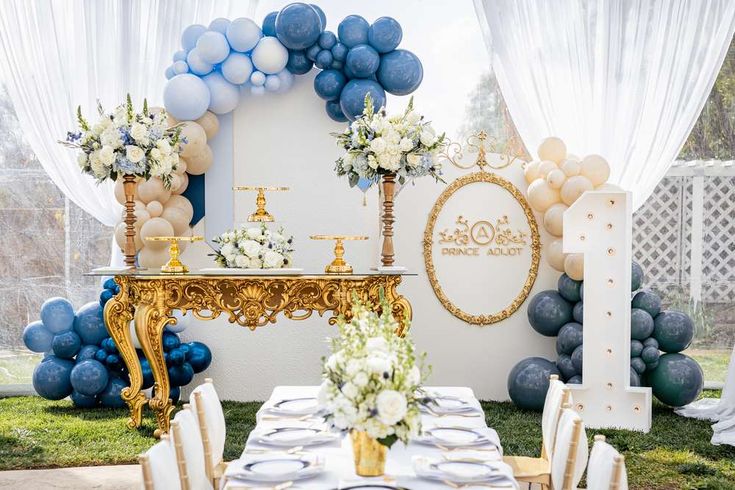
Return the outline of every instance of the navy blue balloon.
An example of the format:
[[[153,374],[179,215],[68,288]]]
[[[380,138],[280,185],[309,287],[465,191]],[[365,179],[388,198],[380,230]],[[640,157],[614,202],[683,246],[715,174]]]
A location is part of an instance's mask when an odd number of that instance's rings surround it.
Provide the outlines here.
[[[560,354],[556,362],[556,365],[559,370],[561,374],[561,380],[565,381],[571,378],[576,375],[576,371],[572,363],[570,355],[565,354]]]
[[[108,381],[108,372],[105,366],[101,363],[95,360],[86,360],[75,365],[70,374],[70,381],[75,391],[81,394],[89,396],[95,396],[101,393],[107,385]]]
[[[579,384],[579,385],[583,384],[583,379],[581,375],[575,375],[567,380],[566,383],[569,384]]]
[[[337,39],[334,33],[330,31],[326,31],[319,35],[318,44],[323,49],[330,49],[337,44]]]
[[[643,290],[636,293],[632,300],[631,305],[634,308],[638,308],[643,310],[653,317],[659,314],[661,310],[661,299],[655,292],[648,290]]]
[[[70,380],[70,375],[75,363],[70,360],[57,357],[53,355],[49,355],[46,359],[35,367],[32,378],[33,386],[35,390],[41,397],[51,400],[60,400],[70,395],[73,390]]]
[[[639,357],[634,357],[633,359],[632,357],[630,363],[632,368],[639,374],[643,374],[646,370],[646,363]]]
[[[516,364],[509,374],[507,382],[507,387],[509,395],[512,401],[520,408],[531,410],[542,410],[549,385],[549,377],[553,374],[559,375],[560,373],[555,364],[551,361],[538,357],[531,357],[523,360]]]
[[[290,49],[304,49],[316,43],[323,28],[321,24],[321,18],[315,9],[309,5],[304,3],[296,2],[288,5],[281,10],[277,15],[275,21],[275,26],[276,36],[283,45]]]
[[[331,69],[340,70],[340,72],[343,68],[344,67],[344,63],[340,61],[334,59],[330,67]]]
[[[105,304],[114,296],[114,292],[108,289],[104,289],[100,294],[100,305],[104,308]]]
[[[319,53],[323,50],[322,49],[318,44],[315,44],[305,50],[306,55],[307,59],[313,62],[315,62]]]
[[[122,365],[122,361],[119,355],[115,354],[108,354],[107,359],[106,357],[105,364],[112,370],[116,370],[120,369]]]
[[[180,339],[177,334],[171,332],[163,331],[162,343],[164,350],[168,352],[178,347],[181,343]]]
[[[314,89],[319,97],[325,100],[332,101],[338,100],[343,89],[347,82],[346,77],[340,71],[330,69],[321,72],[314,78]]]
[[[169,379],[172,386],[184,386],[191,382],[194,375],[194,371],[191,365],[187,363],[177,366],[169,366],[168,371]]]
[[[629,386],[634,387],[638,387],[642,385],[641,379],[640,376],[636,370],[631,366],[630,371]]]
[[[644,349],[644,345],[638,340],[631,340],[630,349],[630,358],[639,357]]]
[[[142,382],[142,389],[146,389],[151,388],[154,384],[154,379],[152,369],[148,360],[144,358],[140,360],[143,381]]]
[[[639,289],[643,283],[645,274],[641,266],[636,262],[632,262],[631,290],[631,291],[635,291]]]
[[[654,320],[649,313],[642,309],[636,308],[631,309],[631,338],[639,340],[644,340],[650,337],[654,329]]]
[[[582,284],[582,281],[577,281],[572,279],[564,272],[559,278],[557,284],[557,288],[562,297],[571,302],[575,303],[581,301],[580,292],[580,288]]]
[[[651,337],[648,337],[650,338],[644,340],[643,343],[644,347],[648,347],[650,346],[655,347],[656,350],[659,350],[659,346],[658,342],[655,338]]]
[[[104,289],[115,290],[116,287],[118,287],[116,282],[114,278],[110,277],[104,281],[103,286]]]
[[[211,363],[212,359],[212,354],[210,349],[204,344],[197,341],[189,342],[189,351],[187,359],[188,364],[193,368],[195,373],[200,373],[207,369]]]
[[[315,66],[318,68],[323,70],[328,69],[332,66],[333,58],[330,50],[326,49],[322,49],[316,56]]]
[[[310,71],[313,66],[312,60],[308,59],[304,50],[289,50],[289,55],[286,67],[290,72],[296,75],[301,75]]]
[[[175,404],[179,402],[181,391],[180,387],[170,387],[169,394],[169,398],[173,404]]]
[[[368,43],[380,53],[386,53],[396,49],[402,39],[402,29],[400,25],[395,19],[386,16],[378,18],[370,27],[368,33]]]
[[[583,303],[584,302],[580,301],[579,302],[575,304],[572,311],[572,315],[575,322],[582,324],[583,322]]]
[[[185,361],[186,354],[180,349],[178,348],[170,351],[169,354],[169,363],[172,365],[176,365],[181,366]]]
[[[654,320],[654,326],[653,337],[658,341],[660,349],[665,352],[672,353],[680,352],[688,347],[694,335],[694,326],[692,320],[685,314],[679,311],[671,310],[662,311]]]
[[[50,351],[52,349],[52,345],[54,334],[47,330],[41,321],[35,321],[26,326],[23,332],[22,336],[25,346],[33,352],[42,353]]]
[[[381,58],[380,65],[377,71],[377,78],[386,91],[395,95],[406,95],[411,93],[417,89],[423,78],[423,68],[421,63],[417,56],[408,50],[398,49],[380,56]]]
[[[126,381],[116,376],[111,376],[106,386],[99,395],[99,400],[104,407],[111,408],[121,408],[125,406],[125,403],[120,394],[121,390],[130,385]]]
[[[68,359],[73,358],[79,351],[81,347],[81,338],[73,331],[68,331],[55,335],[52,342],[52,350],[57,357]]]
[[[348,120],[342,111],[340,105],[339,101],[326,101],[326,111],[329,117],[333,120],[337,122],[347,122]]]
[[[583,345],[579,345],[572,353],[570,357],[571,357],[572,364],[575,370],[576,374],[581,375],[583,374]]]
[[[381,61],[380,56],[374,48],[367,44],[361,44],[351,48],[347,54],[345,64],[354,75],[355,78],[367,78],[376,73]]]
[[[92,408],[96,407],[97,403],[97,397],[93,395],[94,396],[85,395],[75,391],[73,391],[70,396],[71,399],[74,406],[78,408]]]
[[[93,359],[94,359],[99,346],[93,345],[83,345],[79,351],[74,361],[78,364],[83,361]]]
[[[556,345],[557,354],[564,354],[571,355],[574,350],[583,343],[583,332],[582,325],[575,322],[571,322],[566,324],[559,330]]]
[[[350,48],[359,44],[364,44],[368,43],[369,23],[362,17],[358,15],[349,15],[342,20],[338,27],[338,36],[341,43]]]
[[[683,354],[675,353],[667,353],[660,357],[658,366],[652,371],[648,377],[654,395],[662,402],[671,406],[678,407],[686,405],[697,399],[703,388],[704,381],[702,369],[695,360]]]
[[[556,290],[547,290],[537,293],[531,300],[527,309],[527,314],[529,322],[534,329],[539,333],[545,336],[557,336],[562,326],[572,321],[572,306]]]
[[[652,363],[648,363],[647,366],[647,372],[651,372],[657,368],[659,364],[660,357],[659,356],[659,360],[657,360]]]
[[[42,305],[40,314],[41,320],[46,328],[51,332],[55,334],[71,330],[74,319],[74,309],[72,305],[67,299],[59,297],[54,297],[46,300]]]
[[[580,294],[580,301],[583,301],[584,299],[584,283],[582,280],[582,283],[580,285],[579,296]]]
[[[340,97],[340,106],[345,116],[352,121],[363,114],[365,97],[368,93],[371,94],[373,104],[376,110],[385,106],[386,100],[385,92],[379,83],[372,80],[353,79],[349,81],[345,86]]]
[[[104,363],[106,360],[108,354],[106,350],[102,348],[101,348],[96,351],[96,352],[94,356],[94,359],[100,362]]]
[[[74,322],[74,330],[79,336],[84,344],[92,344],[97,345],[105,338],[110,336],[105,326],[103,315],[103,309],[98,302],[90,302],[81,307],[76,314]]]
[[[262,31],[264,36],[276,37],[276,30],[275,26],[276,18],[278,14],[278,11],[274,11],[267,14],[263,20],[262,25]]]
[[[338,41],[331,49],[332,54],[334,59],[338,61],[345,61],[349,48]]]
[[[314,4],[309,4],[316,12],[319,16],[321,28],[322,32],[325,28],[326,30],[327,21],[326,16],[324,12],[318,5]]]
[[[643,361],[648,365],[652,364],[658,361],[660,357],[660,351],[656,348],[652,346],[647,346],[642,349],[640,356]]]
[[[118,351],[117,347],[114,340],[110,337],[106,338],[101,341],[100,346],[104,348],[109,354],[116,354]]]

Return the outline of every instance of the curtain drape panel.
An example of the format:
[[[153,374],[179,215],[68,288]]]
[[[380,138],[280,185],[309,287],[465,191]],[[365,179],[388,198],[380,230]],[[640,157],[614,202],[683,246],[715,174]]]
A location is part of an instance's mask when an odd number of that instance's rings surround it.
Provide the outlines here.
[[[548,136],[559,136],[565,141],[570,152],[581,155],[599,153],[608,160],[612,169],[610,181],[632,192],[635,210],[643,204],[675,159],[698,117],[717,76],[735,29],[735,0],[475,0],[475,6],[500,86],[514,122],[527,149],[533,154],[541,141]]]

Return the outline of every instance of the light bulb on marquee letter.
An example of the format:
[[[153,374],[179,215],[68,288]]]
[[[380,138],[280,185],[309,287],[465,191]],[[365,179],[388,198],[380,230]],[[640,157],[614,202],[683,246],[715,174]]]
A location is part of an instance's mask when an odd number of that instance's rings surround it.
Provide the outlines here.
[[[572,390],[576,409],[583,418],[586,426],[593,428],[622,428],[649,432],[651,425],[651,388],[630,387],[630,340],[632,233],[631,194],[627,192],[594,191],[585,193],[575,201],[565,213],[563,223],[563,252],[584,254],[584,318],[583,385],[569,385]]]

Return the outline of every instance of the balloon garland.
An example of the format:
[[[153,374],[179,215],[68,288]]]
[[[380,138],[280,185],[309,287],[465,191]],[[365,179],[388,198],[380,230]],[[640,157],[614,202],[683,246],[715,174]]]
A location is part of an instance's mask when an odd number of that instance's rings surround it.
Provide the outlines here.
[[[23,331],[23,342],[32,352],[45,353],[44,357],[34,370],[32,379],[34,388],[39,395],[50,400],[59,400],[70,396],[74,406],[81,408],[92,408],[99,405],[110,408],[123,407],[125,403],[120,396],[121,389],[130,385],[127,370],[114,341],[108,334],[103,317],[103,309],[106,302],[119,292],[119,286],[111,278],[104,283],[99,301],[88,303],[75,312],[71,303],[66,299],[58,297],[47,299],[41,307],[41,320],[31,323]],[[195,373],[203,372],[211,363],[212,357],[210,349],[201,342],[182,343],[178,334],[186,328],[187,322],[177,313],[177,324],[166,328],[163,334],[163,343],[171,388],[171,398],[175,404],[180,396],[180,387],[190,383]],[[137,349],[143,376],[143,390],[153,387],[154,381],[151,368],[141,349]]]

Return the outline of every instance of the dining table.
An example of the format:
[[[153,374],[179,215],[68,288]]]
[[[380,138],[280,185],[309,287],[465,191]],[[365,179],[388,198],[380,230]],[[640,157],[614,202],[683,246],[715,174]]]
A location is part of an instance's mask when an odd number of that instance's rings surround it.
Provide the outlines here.
[[[339,490],[362,488],[413,490],[458,489],[519,488],[510,467],[502,461],[503,450],[497,432],[486,424],[485,415],[471,388],[443,386],[425,387],[424,391],[428,396],[459,400],[472,407],[460,413],[437,412],[429,408],[422,411],[422,431],[440,428],[468,428],[483,435],[484,444],[475,444],[465,448],[460,446],[450,447],[424,440],[410,442],[406,445],[399,441],[388,450],[384,475],[376,477],[360,477],[355,472],[351,439],[348,432],[330,429],[321,416],[283,416],[273,409],[285,401],[317,399],[320,386],[277,386],[256,414],[256,426],[249,435],[240,458],[229,463],[219,488],[229,490],[284,490],[288,488],[300,489]],[[276,481],[266,483],[250,480],[243,477],[242,469],[252,458],[270,454],[289,452],[315,456],[323,463],[323,469],[307,479]],[[470,484],[448,478],[429,479],[418,475],[414,469],[417,458],[426,458],[433,461],[441,460],[456,451],[466,449],[479,453],[492,466],[498,477],[489,480]],[[322,444],[298,446],[283,448],[271,447],[262,435],[285,427],[323,428],[329,435]]]

